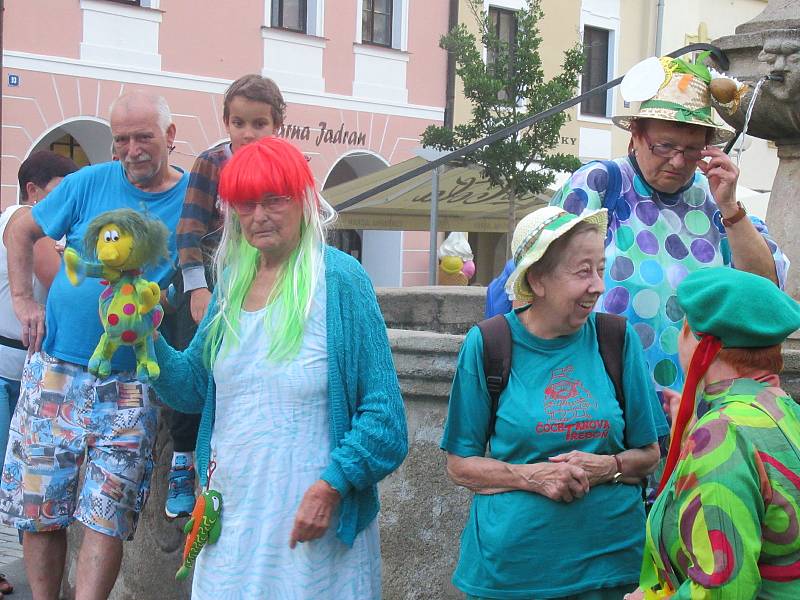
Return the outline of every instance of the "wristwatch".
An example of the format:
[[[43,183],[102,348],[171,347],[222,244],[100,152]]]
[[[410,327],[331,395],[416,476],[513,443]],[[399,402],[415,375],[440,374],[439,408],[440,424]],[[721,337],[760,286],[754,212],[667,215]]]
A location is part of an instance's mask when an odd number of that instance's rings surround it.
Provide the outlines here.
[[[726,228],[730,227],[744,218],[747,214],[745,207],[743,206],[741,202],[737,201],[738,211],[734,215],[729,218],[724,217],[721,219],[722,225]]]
[[[612,481],[616,484],[620,484],[623,476],[621,461],[616,453],[613,457],[615,461],[616,467],[616,471],[613,476]]]

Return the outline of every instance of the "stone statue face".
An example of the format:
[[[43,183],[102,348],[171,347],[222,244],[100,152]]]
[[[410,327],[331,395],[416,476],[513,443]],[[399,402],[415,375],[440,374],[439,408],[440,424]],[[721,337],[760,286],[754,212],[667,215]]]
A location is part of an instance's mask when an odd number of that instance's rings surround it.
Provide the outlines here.
[[[794,34],[768,36],[763,45],[762,50],[758,56],[758,61],[766,63],[770,75],[783,78],[782,82],[773,80],[768,82],[765,88],[777,99],[783,101],[795,101],[800,91],[800,38],[795,31]]]

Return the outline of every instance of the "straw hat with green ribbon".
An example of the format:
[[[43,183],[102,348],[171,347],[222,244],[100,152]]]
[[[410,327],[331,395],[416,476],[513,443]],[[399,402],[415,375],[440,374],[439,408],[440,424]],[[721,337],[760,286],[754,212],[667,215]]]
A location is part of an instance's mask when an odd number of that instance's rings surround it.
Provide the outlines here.
[[[565,211],[559,207],[549,206],[539,209],[525,216],[515,228],[511,246],[515,268],[506,283],[506,292],[517,300],[529,303],[535,299],[525,274],[531,266],[542,258],[551,244],[581,222],[587,222],[598,226],[605,237],[607,225],[607,210],[604,208],[596,210],[586,210],[579,216]]]
[[[621,92],[626,101],[642,100],[637,114],[633,115],[612,117],[612,121],[621,128],[630,131],[632,121],[639,119],[654,119],[691,124],[710,128],[714,130],[710,143],[717,144],[724,143],[733,137],[733,132],[714,121],[709,88],[712,78],[710,71],[702,62],[708,55],[703,52],[694,63],[668,57],[659,59],[651,58],[633,67],[624,78]]]

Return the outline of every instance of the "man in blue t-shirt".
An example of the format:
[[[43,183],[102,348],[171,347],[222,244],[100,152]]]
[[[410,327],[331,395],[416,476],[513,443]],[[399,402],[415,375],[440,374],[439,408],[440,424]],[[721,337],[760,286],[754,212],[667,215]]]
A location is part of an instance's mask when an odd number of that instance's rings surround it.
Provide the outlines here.
[[[27,571],[34,597],[57,597],[66,557],[66,527],[76,520],[85,526],[78,564],[76,595],[107,597],[115,583],[122,557],[122,540],[131,539],[148,493],[156,426],[156,408],[150,404],[148,386],[136,380],[132,349],[121,347],[112,360],[112,375],[102,380],[91,375],[85,368],[103,330],[98,313],[98,297],[103,288],[92,278],[75,287],[70,284],[62,267],[53,281],[45,309],[32,298],[32,246],[39,237],[66,238],[67,245],[82,253],[84,233],[89,222],[100,213],[119,208],[130,208],[162,220],[172,233],[169,242],[171,261],[146,270],[142,276],[166,288],[173,273],[177,254],[174,235],[188,182],[187,174],[169,165],[168,159],[176,129],[164,98],[134,91],[118,98],[111,107],[110,122],[116,161],[87,167],[65,178],[59,187],[30,211],[19,211],[9,223],[8,264],[14,309],[22,325],[22,341],[33,352],[23,374],[21,396],[11,424],[6,462],[0,487],[0,518],[24,532],[23,551]],[[86,452],[86,473],[80,489],[77,474]]]

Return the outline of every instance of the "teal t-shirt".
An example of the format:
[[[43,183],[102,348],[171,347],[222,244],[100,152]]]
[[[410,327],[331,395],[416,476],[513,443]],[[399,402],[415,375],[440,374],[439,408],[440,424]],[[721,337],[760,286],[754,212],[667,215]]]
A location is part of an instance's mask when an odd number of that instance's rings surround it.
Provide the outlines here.
[[[537,493],[515,491],[489,495],[475,495],[461,540],[460,558],[452,582],[466,594],[494,598],[554,598],[589,590],[637,582],[641,565],[645,518],[640,486],[609,483],[593,487],[585,497],[569,503],[557,502]],[[515,464],[546,462],[549,457],[572,450],[611,455],[625,450],[625,427],[630,447],[644,447],[669,431],[652,385],[638,337],[628,325],[624,343],[623,388],[626,400],[625,420],[599,353],[593,314],[576,334],[553,339],[542,339],[531,334],[520,321],[515,311],[506,315],[512,331],[512,358],[509,382],[500,398],[494,434],[491,439],[492,458]],[[484,377],[482,336],[476,326],[465,336],[450,396],[448,416],[441,448],[460,457],[483,456],[489,432],[491,404]]]

